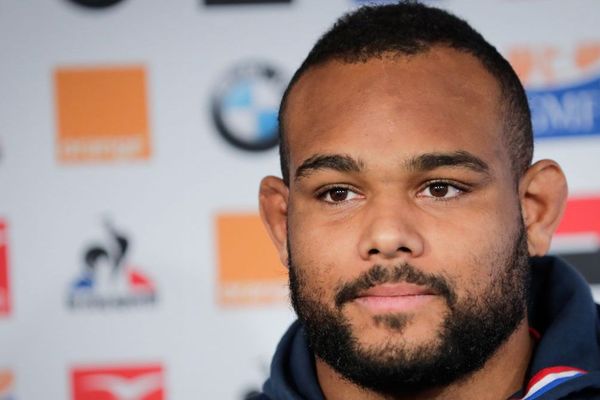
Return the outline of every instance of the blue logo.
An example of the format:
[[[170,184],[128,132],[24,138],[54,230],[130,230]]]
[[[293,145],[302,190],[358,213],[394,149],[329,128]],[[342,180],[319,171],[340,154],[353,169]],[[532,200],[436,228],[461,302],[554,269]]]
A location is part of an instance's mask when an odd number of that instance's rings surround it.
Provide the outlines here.
[[[287,82],[276,68],[264,63],[246,63],[237,66],[228,72],[223,78],[214,92],[212,103],[212,117],[218,132],[231,144],[241,149],[251,151],[260,151],[269,149],[278,145],[278,112],[281,99],[286,86]]]
[[[532,119],[534,134],[537,139],[576,136],[600,135],[600,76],[587,81],[574,85],[532,90],[528,90],[527,93],[532,114]]]

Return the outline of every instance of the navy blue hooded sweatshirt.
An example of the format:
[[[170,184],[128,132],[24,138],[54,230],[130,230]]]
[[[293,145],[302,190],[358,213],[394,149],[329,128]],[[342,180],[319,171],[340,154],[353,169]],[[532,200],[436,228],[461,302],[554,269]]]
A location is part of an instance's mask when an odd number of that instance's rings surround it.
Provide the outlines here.
[[[524,387],[510,399],[530,400],[577,399],[600,399],[600,307],[594,303],[588,284],[574,269],[562,260],[552,257],[531,258],[532,272],[532,289],[529,310],[530,326],[534,336],[539,336],[526,376]],[[288,330],[279,343],[271,365],[270,377],[263,386],[263,392],[255,399],[266,400],[324,400],[324,396],[319,386],[316,374],[314,357],[308,346],[302,326],[297,320]]]

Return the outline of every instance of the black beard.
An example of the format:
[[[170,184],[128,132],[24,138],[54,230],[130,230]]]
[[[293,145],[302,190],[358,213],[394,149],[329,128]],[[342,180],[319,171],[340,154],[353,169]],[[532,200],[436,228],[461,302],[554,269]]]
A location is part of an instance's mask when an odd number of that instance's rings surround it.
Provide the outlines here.
[[[501,259],[501,250],[488,262],[498,262],[497,274],[485,292],[477,296],[473,294],[458,302],[452,286],[445,277],[427,274],[408,264],[397,265],[391,268],[375,265],[354,281],[339,288],[336,293],[335,308],[329,307],[307,283],[310,277],[303,275],[302,267],[293,264],[291,247],[289,249],[289,282],[292,305],[304,327],[309,345],[314,354],[334,369],[343,377],[359,386],[390,397],[410,396],[428,390],[444,387],[482,368],[485,363],[516,329],[526,315],[530,276],[526,233],[522,224],[508,256]],[[422,285],[433,289],[445,299],[448,311],[438,332],[437,339],[427,344],[410,348],[397,343],[388,343],[376,348],[364,348],[360,346],[341,310],[342,306],[356,297],[359,291],[384,283],[402,281]],[[375,324],[383,324],[389,329],[401,332],[410,321],[410,316],[403,314],[385,314],[374,317]]]

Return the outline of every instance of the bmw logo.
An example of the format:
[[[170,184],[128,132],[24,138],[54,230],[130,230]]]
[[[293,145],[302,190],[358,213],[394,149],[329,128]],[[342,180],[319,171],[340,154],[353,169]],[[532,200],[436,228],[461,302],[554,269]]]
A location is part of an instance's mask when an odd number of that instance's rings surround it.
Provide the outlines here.
[[[269,149],[278,145],[278,124],[277,119],[280,102],[287,83],[278,70],[268,64],[251,62],[238,65],[227,73],[219,83],[214,93],[212,101],[212,117],[218,131],[229,143],[241,149],[249,151],[260,151]]]
[[[94,8],[106,8],[114,5],[118,3],[123,0],[71,0],[72,2],[85,7]]]

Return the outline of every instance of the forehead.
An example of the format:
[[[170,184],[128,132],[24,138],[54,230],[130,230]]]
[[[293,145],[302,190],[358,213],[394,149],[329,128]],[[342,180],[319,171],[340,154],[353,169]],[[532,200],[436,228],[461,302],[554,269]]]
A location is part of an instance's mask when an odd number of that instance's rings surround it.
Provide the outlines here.
[[[397,161],[423,152],[464,150],[479,155],[493,166],[494,162],[508,164],[508,156],[501,137],[503,130],[499,84],[474,56],[448,48],[438,47],[418,55],[375,58],[362,63],[347,63],[331,61],[308,70],[291,91],[285,113],[285,131],[290,153],[291,172],[306,159],[318,153],[342,153],[351,154],[366,160]]]

